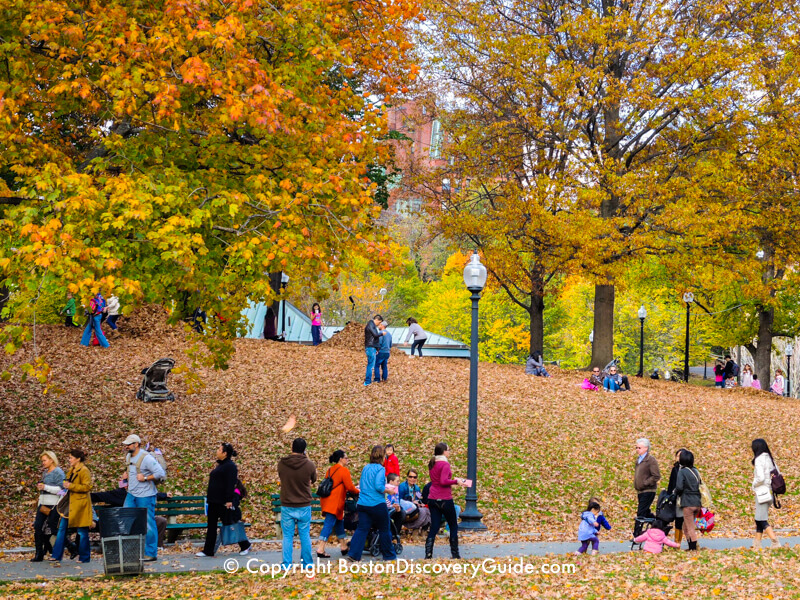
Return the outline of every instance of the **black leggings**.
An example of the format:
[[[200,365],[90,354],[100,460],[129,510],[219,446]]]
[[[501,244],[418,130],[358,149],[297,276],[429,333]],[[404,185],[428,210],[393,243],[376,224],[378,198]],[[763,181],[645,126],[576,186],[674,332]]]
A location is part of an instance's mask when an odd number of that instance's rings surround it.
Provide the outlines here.
[[[203,552],[206,556],[214,556],[217,537],[217,524],[220,520],[223,526],[232,524],[234,515],[237,511],[229,509],[223,504],[213,503],[208,503],[207,525],[207,529],[205,542]],[[241,541],[239,544],[241,551],[249,548],[250,542]]]
[[[50,543],[50,536],[57,534],[59,517],[54,505],[49,515],[45,515],[37,509],[34,525],[34,529],[36,544],[36,552],[42,551],[46,553],[52,552],[52,546]],[[49,524],[49,534],[45,535],[44,530],[46,524]]]
[[[429,498],[428,505],[431,515],[431,523],[427,538],[426,547],[429,543],[432,549],[436,537],[440,529],[441,525],[442,517],[444,517],[448,525],[450,539],[451,551],[458,548],[458,525],[454,503],[452,499],[446,500],[437,500]]]
[[[411,351],[411,355],[413,356],[415,349],[418,349],[419,356],[422,357],[422,348],[427,339],[428,338],[420,340],[415,340],[412,342]]]

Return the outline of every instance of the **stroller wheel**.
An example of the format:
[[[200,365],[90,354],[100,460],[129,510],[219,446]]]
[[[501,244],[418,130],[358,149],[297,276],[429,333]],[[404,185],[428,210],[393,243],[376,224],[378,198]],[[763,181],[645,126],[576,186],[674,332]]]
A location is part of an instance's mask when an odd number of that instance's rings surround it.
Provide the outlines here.
[[[398,540],[394,545],[395,554],[398,556],[401,556],[403,551],[403,547],[402,543]]]
[[[380,549],[380,545],[378,544],[374,544],[370,546],[369,551],[372,557],[377,557],[381,554]]]

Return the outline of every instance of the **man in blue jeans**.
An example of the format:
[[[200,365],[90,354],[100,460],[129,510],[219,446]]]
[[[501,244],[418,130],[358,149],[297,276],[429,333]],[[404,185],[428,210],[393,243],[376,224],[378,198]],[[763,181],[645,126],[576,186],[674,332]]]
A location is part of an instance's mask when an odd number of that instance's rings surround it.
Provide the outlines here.
[[[376,357],[376,361],[374,369],[374,382],[386,381],[388,378],[388,361],[390,357],[390,352],[392,344],[392,337],[388,329],[388,322],[382,321],[379,326],[379,330],[382,334],[379,350]]]
[[[378,329],[384,318],[380,315],[375,315],[372,320],[368,321],[365,327],[365,350],[367,357],[367,365],[364,386],[369,386],[372,382],[372,377],[376,362],[376,357],[380,347],[380,341],[385,332]]]
[[[310,532],[312,493],[311,485],[316,481],[316,465],[306,457],[307,444],[303,438],[296,438],[292,444],[292,453],[278,461],[278,471],[280,482],[281,524],[283,536],[282,545],[282,567],[288,570],[293,563],[293,545],[295,526],[297,528],[301,546],[301,566],[306,567],[314,564],[311,553],[312,547]]]
[[[147,508],[147,529],[145,541],[145,554],[144,561],[150,562],[157,560],[157,547],[158,533],[155,518],[155,509],[157,498],[157,492],[156,483],[163,481],[166,477],[165,471],[155,458],[141,448],[141,440],[138,435],[132,434],[127,437],[123,443],[128,453],[126,457],[128,488],[124,506],[128,508]]]

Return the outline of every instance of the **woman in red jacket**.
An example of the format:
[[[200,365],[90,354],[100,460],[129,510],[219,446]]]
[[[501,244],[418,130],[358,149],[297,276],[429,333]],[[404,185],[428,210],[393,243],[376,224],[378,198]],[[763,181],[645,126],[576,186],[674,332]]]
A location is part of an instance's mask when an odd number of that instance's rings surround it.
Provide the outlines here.
[[[330,558],[330,555],[325,553],[325,545],[331,533],[335,531],[340,543],[340,549],[343,555],[348,549],[344,542],[346,536],[343,523],[345,501],[347,492],[360,493],[358,487],[353,484],[350,472],[347,468],[348,458],[344,450],[338,449],[329,457],[329,461],[333,466],[327,470],[325,477],[331,477],[333,481],[333,488],[329,496],[320,499],[321,510],[324,516],[324,521],[317,549],[317,556],[321,558]]]
[[[428,505],[431,515],[431,524],[425,546],[425,559],[432,558],[435,539],[440,529],[442,517],[446,518],[449,528],[451,558],[460,558],[458,543],[458,531],[457,518],[451,490],[452,485],[465,485],[465,480],[460,478],[453,478],[448,458],[450,453],[447,443],[441,442],[435,446],[434,456],[428,463],[431,485],[428,497]]]

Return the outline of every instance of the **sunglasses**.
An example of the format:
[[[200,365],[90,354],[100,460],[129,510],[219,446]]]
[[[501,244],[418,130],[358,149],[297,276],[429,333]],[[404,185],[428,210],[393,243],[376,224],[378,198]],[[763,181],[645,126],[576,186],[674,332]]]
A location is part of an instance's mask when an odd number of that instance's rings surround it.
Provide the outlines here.
[[[417,476],[409,476],[406,478],[411,479],[416,479],[419,477]]]

